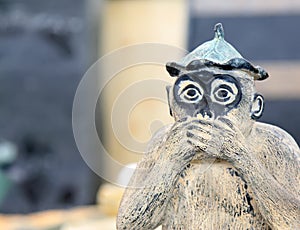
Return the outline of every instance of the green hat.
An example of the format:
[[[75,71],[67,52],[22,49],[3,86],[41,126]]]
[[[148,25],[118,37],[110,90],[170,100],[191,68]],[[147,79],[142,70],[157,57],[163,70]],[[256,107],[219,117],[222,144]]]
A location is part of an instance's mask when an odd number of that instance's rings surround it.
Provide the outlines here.
[[[259,66],[253,66],[250,62],[243,58],[239,52],[230,44],[224,40],[224,31],[221,23],[216,24],[214,29],[215,33],[215,37],[210,41],[205,42],[199,46],[194,50],[183,58],[179,63],[171,62],[166,65],[167,70],[171,76],[177,76],[181,75],[186,72],[195,71],[202,69],[200,68],[208,67],[217,68],[225,70],[233,70],[238,69],[247,72],[254,77],[255,80],[263,80],[268,77],[268,73]]]

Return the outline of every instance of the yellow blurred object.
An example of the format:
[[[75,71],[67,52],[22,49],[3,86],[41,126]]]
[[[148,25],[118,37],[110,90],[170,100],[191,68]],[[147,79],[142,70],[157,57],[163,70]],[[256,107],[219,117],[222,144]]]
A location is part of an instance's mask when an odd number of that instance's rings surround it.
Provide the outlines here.
[[[105,184],[100,187],[100,188],[97,195],[97,201],[101,212],[106,215],[111,216],[117,216],[119,205],[122,198],[124,192],[124,188],[119,187],[115,185],[109,184]]]
[[[101,68],[99,83],[105,85],[104,89],[101,93],[101,114],[96,116],[101,117],[103,136],[103,142],[106,149],[110,156],[116,161],[122,164],[127,164],[138,161],[141,157],[141,152],[145,149],[137,147],[147,142],[155,131],[172,121],[168,111],[167,99],[164,84],[170,83],[174,80],[168,74],[164,66],[165,63],[134,63],[136,64],[117,72],[108,83],[102,81],[105,77],[109,76],[110,70],[116,66],[114,62],[124,62],[124,60],[136,60],[140,55],[135,52],[120,52],[118,58],[112,61],[111,66],[106,64],[106,68]],[[131,0],[113,1],[105,0],[99,9],[99,23],[98,27],[99,35],[98,45],[99,49],[99,57],[121,48],[137,44],[150,43],[165,45],[174,47],[172,53],[170,48],[162,54],[155,52],[152,54],[147,51],[147,56],[170,56],[170,60],[177,60],[181,58],[187,42],[188,20],[188,1],[184,0]],[[139,89],[133,89],[135,84],[139,82],[146,82],[155,79],[162,82],[157,84],[157,87],[147,84],[153,91],[152,97],[146,97],[139,101],[133,101],[143,95],[146,86],[142,85]],[[110,161],[103,161],[102,168],[110,174],[112,178],[118,174]],[[123,111],[122,116],[129,119],[124,122],[118,122],[114,120],[112,115],[116,111]],[[162,95],[158,100],[154,95]],[[130,91],[130,96],[125,97],[126,93]],[[119,123],[127,125],[120,126]]]
[[[188,25],[188,2],[185,0],[141,0],[137,1],[133,0],[111,1],[105,0],[103,6],[102,11],[100,35],[100,54],[105,54],[121,47],[139,43],[152,42],[161,43],[186,48]]]

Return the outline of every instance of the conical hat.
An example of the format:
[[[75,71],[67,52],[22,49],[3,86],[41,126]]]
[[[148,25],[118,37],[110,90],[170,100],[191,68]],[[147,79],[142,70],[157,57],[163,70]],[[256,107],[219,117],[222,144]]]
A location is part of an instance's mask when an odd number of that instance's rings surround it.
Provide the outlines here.
[[[189,64],[191,61],[199,59],[204,59],[217,63],[222,64],[227,62],[235,58],[243,58],[239,52],[230,44],[224,40],[224,31],[221,23],[215,25],[215,36],[213,40],[209,41],[206,42],[199,46],[180,61],[181,64],[185,66]]]
[[[171,62],[166,65],[167,70],[171,76],[178,76],[184,73],[192,71],[197,71],[204,67],[208,67],[217,68],[225,70],[239,70],[247,72],[250,75],[254,77],[254,80],[263,80],[267,78],[268,74],[265,70],[258,66],[254,66],[248,61],[242,57],[242,56],[232,45],[225,41],[224,36],[224,31],[221,23],[215,24],[215,37],[210,41],[208,41],[202,44],[183,58],[180,62]]]

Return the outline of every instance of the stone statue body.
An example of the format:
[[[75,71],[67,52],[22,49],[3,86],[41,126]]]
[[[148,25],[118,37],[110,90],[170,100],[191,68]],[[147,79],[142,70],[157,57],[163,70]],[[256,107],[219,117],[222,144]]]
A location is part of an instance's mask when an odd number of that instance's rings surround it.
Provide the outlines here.
[[[300,195],[299,148],[291,136],[280,128],[256,121],[263,113],[263,97],[255,92],[254,81],[266,79],[268,75],[262,68],[253,66],[247,61],[229,44],[225,41],[222,26],[217,24],[215,30],[215,38],[199,47],[187,56],[179,63],[167,63],[167,69],[171,76],[177,77],[175,84],[167,89],[171,115],[175,118],[175,123],[160,130],[152,140],[147,152],[138,166],[122,199],[117,220],[117,229],[154,229],[160,225],[165,229],[300,229]]]

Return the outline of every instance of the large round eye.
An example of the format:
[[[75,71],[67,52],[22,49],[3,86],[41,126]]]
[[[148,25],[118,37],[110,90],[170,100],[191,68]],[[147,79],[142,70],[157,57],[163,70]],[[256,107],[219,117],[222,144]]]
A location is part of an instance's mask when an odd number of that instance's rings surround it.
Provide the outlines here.
[[[230,82],[226,81],[223,79],[216,79],[212,84],[212,93],[211,97],[214,102],[225,105],[232,104],[230,103],[234,102],[237,97],[238,93],[238,88],[235,83]]]
[[[196,103],[202,100],[203,95],[203,91],[199,84],[189,80],[184,81],[180,82],[179,87],[178,94],[182,101],[186,102],[187,103]]]

